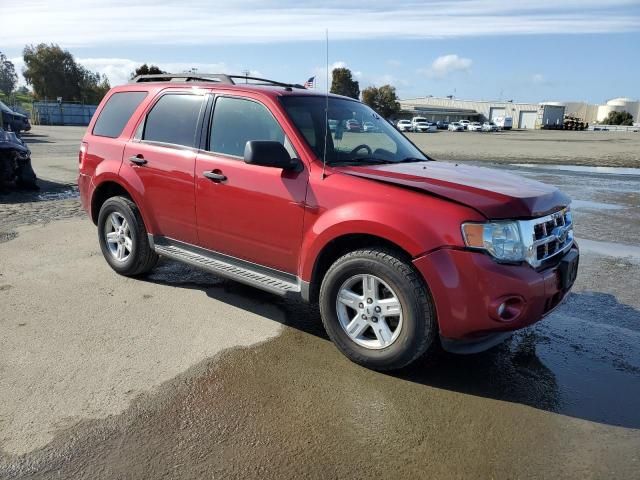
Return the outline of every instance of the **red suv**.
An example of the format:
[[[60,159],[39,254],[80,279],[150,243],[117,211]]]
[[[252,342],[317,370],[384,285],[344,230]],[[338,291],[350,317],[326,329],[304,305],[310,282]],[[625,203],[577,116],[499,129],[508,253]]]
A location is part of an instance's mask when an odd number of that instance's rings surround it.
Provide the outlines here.
[[[129,84],[112,89],[103,100],[84,135],[79,156],[79,184],[83,205],[98,228],[98,237],[105,259],[118,274],[137,277],[153,268],[161,255],[273,293],[319,303],[325,329],[338,348],[352,360],[373,369],[386,370],[404,367],[438,344],[448,351],[467,353],[479,352],[501,342],[510,332],[540,320],[564,300],[576,277],[578,261],[568,197],[553,187],[494,170],[435,161],[426,156],[386,120],[358,101],[335,95],[325,96],[295,85],[223,75],[188,75],[140,76]],[[345,127],[350,119],[374,124],[376,133],[362,133]]]

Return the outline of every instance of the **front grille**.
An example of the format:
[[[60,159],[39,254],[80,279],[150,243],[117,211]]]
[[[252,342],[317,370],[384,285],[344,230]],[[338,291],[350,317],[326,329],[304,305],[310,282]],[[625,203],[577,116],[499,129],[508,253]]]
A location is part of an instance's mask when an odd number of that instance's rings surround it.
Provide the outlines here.
[[[536,268],[546,262],[557,254],[567,251],[573,243],[573,224],[570,210],[567,208],[552,214],[532,220],[520,221],[520,227],[523,237],[523,242],[527,248],[528,255],[527,261]]]

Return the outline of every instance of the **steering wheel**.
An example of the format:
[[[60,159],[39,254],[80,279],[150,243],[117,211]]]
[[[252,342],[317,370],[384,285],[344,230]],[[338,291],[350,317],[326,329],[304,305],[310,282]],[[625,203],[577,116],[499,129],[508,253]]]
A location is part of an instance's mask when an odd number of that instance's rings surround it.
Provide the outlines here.
[[[357,146],[353,149],[352,150],[349,155],[352,157],[355,157],[358,151],[363,150],[361,149],[366,149],[367,153],[368,156],[372,156],[372,150],[369,146],[365,144],[362,144]]]

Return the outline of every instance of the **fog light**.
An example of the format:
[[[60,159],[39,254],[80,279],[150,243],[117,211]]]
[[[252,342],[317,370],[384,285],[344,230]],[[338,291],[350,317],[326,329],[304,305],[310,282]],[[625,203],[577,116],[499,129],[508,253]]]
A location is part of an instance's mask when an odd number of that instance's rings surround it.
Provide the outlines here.
[[[525,303],[523,298],[519,296],[509,296],[507,297],[502,297],[491,302],[489,306],[489,316],[493,319],[502,322],[513,322],[520,318],[525,306]]]

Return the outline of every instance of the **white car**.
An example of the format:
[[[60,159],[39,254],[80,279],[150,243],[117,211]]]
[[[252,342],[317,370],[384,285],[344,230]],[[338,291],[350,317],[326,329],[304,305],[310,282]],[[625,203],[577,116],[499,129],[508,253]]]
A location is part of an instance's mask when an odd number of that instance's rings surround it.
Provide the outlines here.
[[[423,123],[427,123],[427,119],[423,117],[417,116],[418,117],[413,117],[411,121],[412,125],[412,130],[415,132],[419,131],[418,130],[417,125]]]
[[[468,123],[467,130],[470,131],[482,131],[482,124],[481,124],[478,122],[473,122],[469,124]]]
[[[412,130],[413,126],[412,127],[412,122],[409,120],[399,120],[396,125],[399,131],[403,132],[410,131]]]
[[[438,127],[434,124],[427,122],[418,122],[414,124],[413,129],[414,132],[425,132],[427,133],[432,132],[436,132]]]
[[[482,131],[485,132],[494,132],[499,130],[499,128],[495,123],[491,122],[484,122],[482,126]]]
[[[448,129],[450,131],[464,131],[464,128],[462,124],[458,122],[451,122],[450,124],[449,122]]]
[[[363,131],[366,132],[375,132],[377,131],[377,127],[371,122],[364,122],[363,125]]]
[[[467,129],[469,124],[472,123],[468,120],[460,120],[460,121],[456,123],[458,123],[463,126],[463,129]]]

